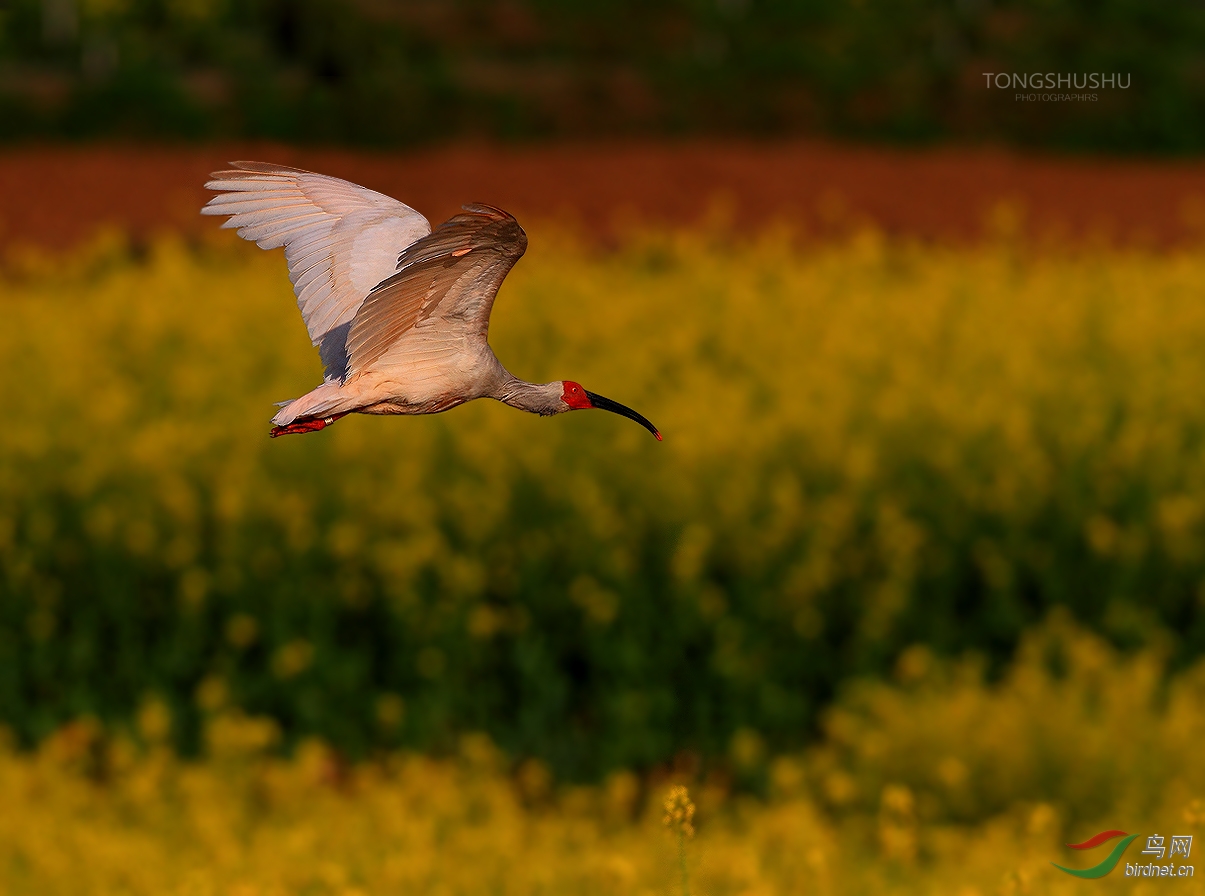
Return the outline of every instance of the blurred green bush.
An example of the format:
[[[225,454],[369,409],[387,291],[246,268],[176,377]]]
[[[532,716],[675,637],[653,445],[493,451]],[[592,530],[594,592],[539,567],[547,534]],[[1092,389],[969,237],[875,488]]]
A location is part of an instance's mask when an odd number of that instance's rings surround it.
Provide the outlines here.
[[[1205,262],[1198,251],[1020,252],[1007,241],[962,251],[891,243],[867,232],[847,245],[799,251],[783,234],[740,246],[704,235],[648,236],[610,254],[590,255],[534,224],[531,250],[501,290],[490,339],[512,372],[535,380],[572,377],[649,415],[666,442],[613,415],[580,413],[544,420],[486,401],[428,418],[347,418],[321,434],[268,440],[271,402],[302,393],[322,378],[279,258],[229,240],[195,248],[161,241],[140,261],[116,243],[63,261],[15,257],[0,287],[0,408],[0,721],[30,743],[84,714],[120,725],[151,697],[167,703],[178,744],[195,747],[205,712],[223,705],[274,718],[289,738],[315,733],[350,755],[395,746],[450,750],[465,730],[485,731],[507,754],[540,756],[559,776],[582,777],[669,761],[680,751],[704,757],[770,755],[803,745],[835,689],[850,676],[882,673],[918,643],[939,655],[980,654],[990,671],[1003,667],[1024,632],[1057,605],[1122,647],[1159,643],[1179,668],[1205,650],[1205,468],[1201,464]]]
[[[909,141],[950,137],[1112,151],[1187,152],[1205,148],[1205,10],[1199,3],[1059,0],[992,3],[987,0],[828,3],[813,0],[664,0],[660,2],[539,0],[408,2],[361,0],[12,0],[0,7],[0,139],[105,136],[191,138],[236,136],[310,142],[397,145],[459,137],[519,138],[640,134],[816,134]],[[987,88],[984,72],[1124,74],[1128,89],[1100,89],[1096,102],[1016,102],[1013,91]]]

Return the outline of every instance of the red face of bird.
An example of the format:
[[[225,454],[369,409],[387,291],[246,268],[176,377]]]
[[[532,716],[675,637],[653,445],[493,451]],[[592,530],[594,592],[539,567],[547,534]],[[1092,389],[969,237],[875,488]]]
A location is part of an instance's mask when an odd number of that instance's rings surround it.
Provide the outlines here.
[[[578,383],[571,381],[563,381],[563,389],[562,400],[570,410],[587,409],[602,409],[626,417],[642,425],[647,429],[661,442],[662,437],[654,425],[644,417],[635,411],[619,403],[592,392],[587,391]]]

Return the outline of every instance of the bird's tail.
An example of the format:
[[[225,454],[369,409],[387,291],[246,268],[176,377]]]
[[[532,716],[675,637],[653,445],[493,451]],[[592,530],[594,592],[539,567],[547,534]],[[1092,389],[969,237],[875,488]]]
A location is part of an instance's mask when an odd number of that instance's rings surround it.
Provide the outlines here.
[[[350,397],[341,391],[339,382],[326,382],[299,398],[277,404],[281,408],[270,421],[276,426],[286,426],[300,419],[319,418],[348,412],[353,409]]]

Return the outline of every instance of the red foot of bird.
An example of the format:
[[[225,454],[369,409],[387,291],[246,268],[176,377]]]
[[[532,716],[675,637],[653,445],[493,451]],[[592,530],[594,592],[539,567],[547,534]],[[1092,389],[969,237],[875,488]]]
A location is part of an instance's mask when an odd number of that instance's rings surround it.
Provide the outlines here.
[[[296,422],[283,426],[276,426],[269,432],[270,438],[291,434],[300,434],[319,431],[346,415],[342,413],[324,418],[315,418]]]

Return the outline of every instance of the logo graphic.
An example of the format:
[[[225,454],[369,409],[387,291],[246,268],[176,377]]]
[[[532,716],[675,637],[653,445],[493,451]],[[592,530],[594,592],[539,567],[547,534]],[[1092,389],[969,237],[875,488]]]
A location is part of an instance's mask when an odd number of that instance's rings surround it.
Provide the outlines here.
[[[1051,862],[1055,867],[1068,874],[1083,879],[1097,879],[1109,874],[1117,865],[1129,844],[1139,836],[1119,830],[1105,830],[1080,843],[1066,844],[1068,848],[1080,850],[1095,848],[1118,837],[1122,838],[1112,849],[1108,856],[1094,866],[1082,869],[1070,868]],[[1178,857],[1189,858],[1191,854],[1193,835],[1184,834],[1170,836],[1170,847],[1165,844],[1165,837],[1160,835],[1148,835],[1146,848],[1141,851],[1141,855],[1150,855],[1161,861],[1166,857],[1173,860]],[[1171,861],[1165,864],[1150,861],[1126,864],[1125,877],[1171,877],[1190,878],[1194,876],[1194,866]]]
[[[1127,833],[1119,830],[1108,830],[1101,832],[1078,844],[1066,844],[1071,849],[1091,849],[1117,837],[1124,837],[1121,841],[1116,844],[1109,855],[1097,865],[1083,869],[1068,868],[1052,862],[1055,867],[1064,872],[1076,877],[1087,879],[1094,879],[1102,877],[1112,871],[1131,842],[1140,835]]]

